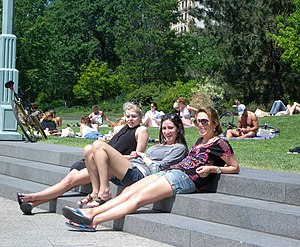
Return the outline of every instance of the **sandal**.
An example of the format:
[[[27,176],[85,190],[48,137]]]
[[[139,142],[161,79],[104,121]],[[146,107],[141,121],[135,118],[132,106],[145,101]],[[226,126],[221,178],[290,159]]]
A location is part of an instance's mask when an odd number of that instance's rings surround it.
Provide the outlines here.
[[[25,194],[23,193],[17,192],[17,200],[19,205],[20,205],[26,202],[25,199]]]
[[[103,192],[101,199],[105,201],[109,201],[107,200],[111,199],[112,195],[111,197],[111,192],[109,191],[104,193]]]
[[[87,203],[86,206],[88,208],[96,207],[101,205],[105,203],[106,202],[111,199],[111,198],[107,200],[103,200],[100,196],[99,198],[99,195],[96,195],[91,202]]]
[[[90,194],[88,194],[88,195],[77,202],[77,205],[79,205],[79,207],[83,207],[82,206],[87,204],[88,203],[93,201],[93,196]]]

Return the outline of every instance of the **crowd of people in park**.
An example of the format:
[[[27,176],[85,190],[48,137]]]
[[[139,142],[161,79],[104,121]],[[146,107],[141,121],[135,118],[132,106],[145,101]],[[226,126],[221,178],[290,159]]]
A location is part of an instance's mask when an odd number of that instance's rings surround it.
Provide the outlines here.
[[[31,214],[34,207],[50,201],[77,186],[91,184],[92,188],[91,193],[78,201],[78,209],[67,206],[63,207],[63,215],[68,219],[67,226],[81,231],[96,231],[97,225],[103,222],[120,218],[147,204],[182,194],[199,192],[203,186],[210,184],[221,173],[239,173],[239,166],[231,146],[226,138],[251,138],[256,136],[259,127],[257,114],[248,110],[246,106],[236,99],[235,104],[237,108],[237,128],[227,129],[224,135],[217,111],[209,106],[197,108],[188,105],[186,97],[179,97],[174,104],[175,113],[166,113],[159,111],[156,102],[151,102],[149,111],[143,114],[142,107],[138,102],[126,102],[123,106],[123,116],[119,119],[117,124],[107,118],[97,105],[92,106],[92,113],[81,118],[79,126],[82,137],[94,141],[83,148],[83,158],[72,165],[70,171],[62,181],[44,190],[33,193],[17,192],[17,198],[21,211],[25,214]],[[58,132],[57,127],[62,125],[62,119],[56,116],[54,111],[44,112],[41,118],[41,126],[50,136]],[[274,102],[269,112],[265,112],[268,116],[300,113],[300,105],[296,102],[292,105],[285,106],[281,100]],[[196,127],[200,136],[192,148],[188,150],[184,133],[186,127]],[[158,143],[147,148],[149,140],[149,134],[148,127],[156,127],[160,130],[157,138]],[[105,120],[115,128],[108,141],[99,130]],[[110,188],[110,182],[125,187],[121,193],[113,199]]]

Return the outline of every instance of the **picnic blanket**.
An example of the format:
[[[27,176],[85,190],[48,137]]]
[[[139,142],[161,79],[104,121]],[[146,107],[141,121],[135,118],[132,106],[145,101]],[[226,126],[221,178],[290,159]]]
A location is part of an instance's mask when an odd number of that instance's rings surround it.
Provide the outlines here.
[[[263,136],[258,136],[251,138],[238,138],[234,137],[230,138],[225,138],[223,139],[230,140],[264,140],[273,138],[277,136],[279,136],[279,134],[271,134],[273,135]]]

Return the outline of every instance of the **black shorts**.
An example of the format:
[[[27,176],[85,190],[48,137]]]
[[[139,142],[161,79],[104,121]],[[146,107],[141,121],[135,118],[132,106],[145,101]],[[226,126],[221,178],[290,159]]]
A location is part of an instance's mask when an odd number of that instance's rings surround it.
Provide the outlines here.
[[[136,167],[134,167],[132,168],[127,170],[127,171],[123,179],[121,180],[115,177],[113,177],[110,181],[117,185],[122,186],[129,186],[134,183],[144,178],[145,177],[143,173]]]
[[[86,160],[82,159],[76,162],[71,166],[70,171],[74,169],[78,170],[79,171],[85,168],[86,168],[85,161]]]

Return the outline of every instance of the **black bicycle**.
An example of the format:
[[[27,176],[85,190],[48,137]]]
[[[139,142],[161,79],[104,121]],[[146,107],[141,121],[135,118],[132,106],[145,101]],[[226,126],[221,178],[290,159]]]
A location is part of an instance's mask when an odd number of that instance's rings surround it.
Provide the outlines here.
[[[214,96],[210,99],[212,100],[214,109],[216,109],[219,115],[221,125],[224,130],[231,129],[235,127],[234,123],[234,114],[231,112],[226,110],[226,109],[221,103],[221,98],[217,96]]]
[[[19,87],[19,95],[14,89],[14,82],[12,81],[7,81],[9,82],[5,83],[5,88],[6,88],[10,89],[14,97],[11,103],[13,112],[18,124],[24,135],[28,141],[33,142],[37,141],[37,139],[41,137],[47,139],[47,137],[41,126],[39,116],[38,118],[39,112],[35,111],[33,111],[31,103],[28,100],[25,95],[21,90]]]

